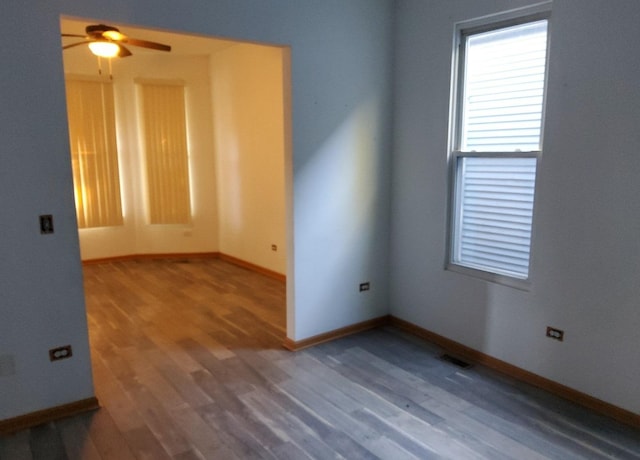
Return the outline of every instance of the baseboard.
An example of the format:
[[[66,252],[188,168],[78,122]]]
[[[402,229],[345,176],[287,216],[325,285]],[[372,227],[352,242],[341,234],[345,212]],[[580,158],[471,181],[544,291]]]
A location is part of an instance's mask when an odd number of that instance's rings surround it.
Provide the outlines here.
[[[296,351],[323,343],[350,335],[372,329],[385,326],[389,324],[389,315],[383,316],[341,328],[298,341],[295,341],[287,337],[282,345],[290,351]]]
[[[268,277],[279,281],[286,282],[286,275],[276,272],[232,256],[218,252],[205,252],[201,253],[172,253],[150,254],[136,254],[117,256],[104,258],[88,259],[82,261],[83,265],[89,265],[116,262],[142,260],[181,259],[219,259],[261,274]]]
[[[640,428],[640,415],[601,400],[546,378],[520,368],[471,348],[399,318],[389,316],[390,325],[416,336],[441,347],[448,353],[465,360],[488,367],[523,382],[534,386],[599,413],[636,428]]]
[[[100,408],[97,398],[94,397],[50,408],[8,419],[0,421],[0,434],[9,434],[45,423],[79,414],[85,412]]]
[[[264,275],[271,278],[279,281],[286,282],[286,275],[265,268],[232,256],[223,253],[219,253],[219,258],[230,263],[250,270]]]
[[[220,258],[220,253],[216,252],[201,252],[199,253],[172,253],[150,254],[134,254],[101,258],[83,260],[81,264],[88,265],[116,262],[142,260],[178,259],[215,259]]]

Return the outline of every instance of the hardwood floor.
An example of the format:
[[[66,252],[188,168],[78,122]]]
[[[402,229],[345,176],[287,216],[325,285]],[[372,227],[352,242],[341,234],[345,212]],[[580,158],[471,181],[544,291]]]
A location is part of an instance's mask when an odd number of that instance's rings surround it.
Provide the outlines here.
[[[96,392],[103,407],[98,411],[50,423],[0,438],[0,460],[43,459],[308,459],[408,459],[640,459],[640,432],[538,390],[479,367],[462,369],[439,358],[438,348],[392,328],[373,330],[291,354],[281,347],[285,334],[285,293],[284,284],[219,260],[115,262],[85,267],[85,283]]]

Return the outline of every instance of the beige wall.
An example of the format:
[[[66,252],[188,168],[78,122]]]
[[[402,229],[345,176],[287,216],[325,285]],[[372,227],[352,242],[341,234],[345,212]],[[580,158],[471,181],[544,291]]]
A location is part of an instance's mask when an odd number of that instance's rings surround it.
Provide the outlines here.
[[[242,44],[238,44],[216,53],[211,59],[215,137],[217,157],[219,212],[219,247],[221,252],[280,273],[286,273],[286,218],[285,203],[283,101],[283,52],[282,48]],[[272,245],[277,245],[277,251],[272,251]]]
[[[213,59],[203,56],[192,57],[138,53],[131,58],[113,61],[113,79],[115,96],[125,224],[121,227],[83,229],[79,230],[82,259],[86,260],[134,254],[221,252],[279,273],[286,273],[286,233],[285,229],[282,52],[280,48],[247,44],[237,44],[217,53]],[[139,78],[181,80],[185,82],[193,217],[191,225],[148,225],[146,217],[143,155],[139,136],[140,122],[137,117],[135,80]],[[97,76],[97,60],[84,50],[78,49],[64,54],[66,74]]]
[[[186,57],[139,53],[129,59],[115,60],[113,64],[113,80],[115,97],[121,182],[123,198],[124,225],[120,227],[85,229],[79,230],[82,259],[87,260],[133,254],[209,252],[218,250],[218,229],[216,215],[215,161],[212,130],[212,114],[210,100],[209,61],[207,57]],[[143,155],[138,131],[140,126],[137,116],[135,78],[148,78],[184,81],[185,87],[192,196],[192,222],[188,225],[148,225],[146,216]],[[79,49],[65,54],[65,72],[70,74],[97,75],[97,60],[84,50]]]

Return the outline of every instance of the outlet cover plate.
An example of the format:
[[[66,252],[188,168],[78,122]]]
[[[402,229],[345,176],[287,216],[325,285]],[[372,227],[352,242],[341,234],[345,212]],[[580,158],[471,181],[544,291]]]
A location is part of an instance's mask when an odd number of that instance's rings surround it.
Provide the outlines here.
[[[58,347],[49,350],[49,355],[50,361],[55,361],[72,357],[73,354],[71,345],[67,345],[65,346]]]
[[[39,216],[40,228],[40,233],[43,234],[50,234],[54,233],[53,220],[53,216],[49,214],[47,215],[41,215]]]

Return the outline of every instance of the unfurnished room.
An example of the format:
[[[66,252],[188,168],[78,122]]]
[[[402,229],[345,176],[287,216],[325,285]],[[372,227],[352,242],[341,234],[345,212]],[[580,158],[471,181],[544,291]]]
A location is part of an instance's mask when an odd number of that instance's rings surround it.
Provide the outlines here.
[[[0,270],[0,459],[431,459],[640,459],[640,333],[640,204],[640,129],[639,1],[633,0],[188,0],[76,0],[11,2],[2,5],[3,64],[0,68],[0,200],[4,217]]]

